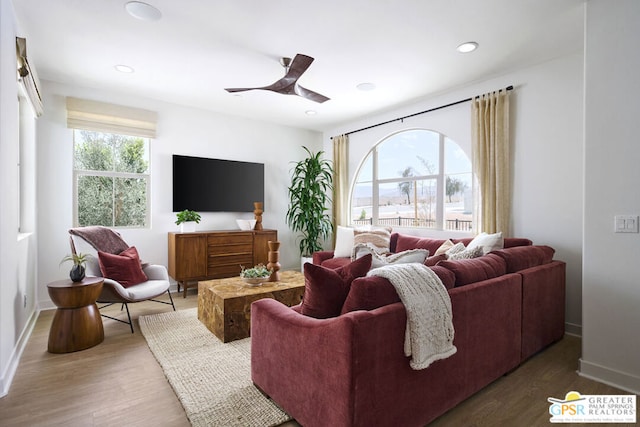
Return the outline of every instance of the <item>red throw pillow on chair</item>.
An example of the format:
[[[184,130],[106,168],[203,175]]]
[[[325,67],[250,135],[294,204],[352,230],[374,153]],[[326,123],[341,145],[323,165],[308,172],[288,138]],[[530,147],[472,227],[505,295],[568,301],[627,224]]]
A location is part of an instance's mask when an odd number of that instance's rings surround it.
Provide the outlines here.
[[[140,259],[136,248],[133,246],[116,255],[104,252],[98,251],[99,263],[103,277],[118,281],[124,288],[147,281],[148,279],[142,269]]]
[[[372,257],[370,253],[350,263],[337,269],[331,269],[321,266],[308,263],[304,264],[305,286],[305,291],[301,308],[301,314],[320,319],[334,317],[340,315],[342,307],[351,287],[351,282],[356,278],[365,276],[371,267]]]

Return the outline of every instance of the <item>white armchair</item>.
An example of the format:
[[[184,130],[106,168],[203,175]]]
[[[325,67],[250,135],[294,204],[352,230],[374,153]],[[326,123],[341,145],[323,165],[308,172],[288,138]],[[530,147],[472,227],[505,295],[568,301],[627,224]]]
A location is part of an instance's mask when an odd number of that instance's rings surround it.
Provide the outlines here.
[[[114,280],[105,277],[101,294],[97,300],[100,309],[119,303],[126,309],[128,321],[120,319],[101,313],[103,317],[129,324],[132,333],[134,332],[133,325],[127,304],[150,300],[159,303],[171,305],[175,312],[175,306],[170,291],[170,282],[166,267],[161,265],[145,265],[143,271],[149,280],[145,282],[127,287]],[[102,277],[97,250],[84,238],[74,234],[70,234],[71,249],[73,253],[91,254],[86,263],[86,275]],[[168,293],[170,302],[162,301],[153,299],[165,293]]]

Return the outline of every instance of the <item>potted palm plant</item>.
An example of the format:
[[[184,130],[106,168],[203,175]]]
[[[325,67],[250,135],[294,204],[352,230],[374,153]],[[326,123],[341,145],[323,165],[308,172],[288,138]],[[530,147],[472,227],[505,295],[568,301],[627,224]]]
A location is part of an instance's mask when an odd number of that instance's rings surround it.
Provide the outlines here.
[[[296,163],[292,169],[291,183],[288,188],[289,204],[286,216],[286,221],[293,231],[302,233],[299,242],[299,249],[304,263],[306,258],[311,257],[314,252],[321,250],[323,241],[329,237],[333,229],[333,225],[327,207],[331,201],[333,168],[330,161],[322,158],[323,150],[313,154],[307,147],[301,147],[307,152],[308,157]]]
[[[181,227],[181,232],[195,232],[195,224],[198,224],[200,222],[201,218],[200,214],[194,211],[186,209],[176,214],[177,219],[175,223]]]

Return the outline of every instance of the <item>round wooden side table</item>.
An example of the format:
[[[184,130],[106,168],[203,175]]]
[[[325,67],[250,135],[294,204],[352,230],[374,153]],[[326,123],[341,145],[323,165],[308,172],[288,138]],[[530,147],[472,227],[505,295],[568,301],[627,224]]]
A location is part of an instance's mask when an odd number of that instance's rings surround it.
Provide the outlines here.
[[[52,282],[47,285],[49,295],[57,308],[50,329],[48,344],[48,352],[53,353],[65,353],[83,350],[94,346],[104,341],[104,332],[102,320],[96,302],[101,292],[103,284],[103,278],[97,277],[86,277],[80,282],[73,282],[69,279]]]

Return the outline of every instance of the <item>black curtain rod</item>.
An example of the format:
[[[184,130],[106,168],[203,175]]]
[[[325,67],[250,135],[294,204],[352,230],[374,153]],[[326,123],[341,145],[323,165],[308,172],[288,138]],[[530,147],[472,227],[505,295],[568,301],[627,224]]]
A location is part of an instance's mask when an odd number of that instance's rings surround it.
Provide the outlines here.
[[[344,133],[344,135],[348,135],[370,129],[397,121],[402,121],[408,118],[442,109],[457,105],[462,103],[467,102],[479,97],[480,95],[474,97],[458,101],[430,109],[405,116],[383,122],[352,131]],[[504,89],[508,91],[513,90],[513,86],[509,86]]]

